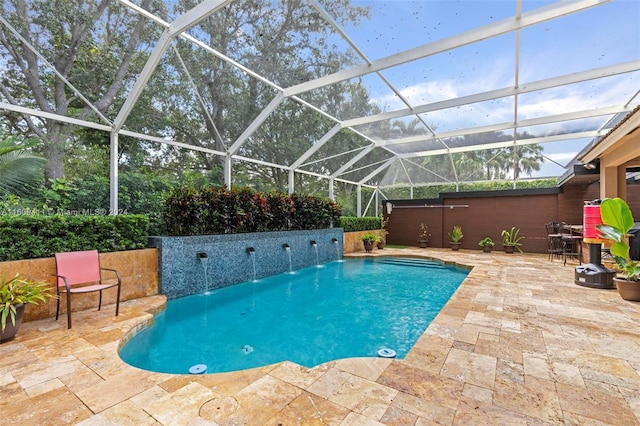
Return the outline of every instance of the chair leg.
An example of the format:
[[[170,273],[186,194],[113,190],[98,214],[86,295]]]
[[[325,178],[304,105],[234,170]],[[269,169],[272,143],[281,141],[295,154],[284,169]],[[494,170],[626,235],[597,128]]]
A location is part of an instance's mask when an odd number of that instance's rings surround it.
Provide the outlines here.
[[[56,312],[56,318],[55,316],[56,321],[57,321],[59,317],[60,301],[60,294],[58,293],[57,303]]]
[[[71,329],[72,325],[71,324],[71,293],[67,292],[66,296],[67,300],[67,309],[68,325],[68,329]]]
[[[99,312],[101,310],[102,294],[102,290],[100,290],[99,293],[99,304],[98,308]]]

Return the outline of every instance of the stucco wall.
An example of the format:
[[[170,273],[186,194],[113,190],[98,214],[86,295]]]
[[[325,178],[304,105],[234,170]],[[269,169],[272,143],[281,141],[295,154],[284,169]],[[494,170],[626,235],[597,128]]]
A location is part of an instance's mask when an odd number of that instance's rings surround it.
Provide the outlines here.
[[[158,294],[158,254],[155,248],[144,249],[100,254],[101,267],[119,270],[122,279],[121,294],[121,302],[127,300]],[[0,262],[0,276],[12,277],[18,272],[23,278],[50,283],[53,292],[55,295],[55,277],[56,269],[54,257],[34,259]],[[26,306],[25,311],[24,321],[54,317],[56,309],[56,300],[52,299],[47,303],[36,305],[30,304]],[[72,311],[91,309],[97,309],[99,293],[88,293],[86,294],[76,294],[72,296]],[[117,289],[113,288],[103,292],[103,306],[115,303]],[[60,305],[62,314],[66,315],[66,300],[63,295]],[[103,276],[109,278],[113,274]]]
[[[367,233],[374,233],[378,231],[374,230],[366,230],[368,231],[344,232],[344,253],[350,253],[364,251],[364,246],[361,240],[361,236]]]

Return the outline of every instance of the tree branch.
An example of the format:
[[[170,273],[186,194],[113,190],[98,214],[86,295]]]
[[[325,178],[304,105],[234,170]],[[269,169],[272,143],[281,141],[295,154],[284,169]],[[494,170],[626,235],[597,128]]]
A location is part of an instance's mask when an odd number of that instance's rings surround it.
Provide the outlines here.
[[[23,114],[18,114],[25,122],[30,130],[42,139],[46,138],[46,134],[34,123],[31,117]],[[6,86],[0,81],[0,92],[6,97],[10,104],[15,105],[20,105],[11,94]],[[14,128],[18,129],[18,127],[14,125]]]
[[[22,46],[24,55],[20,53],[20,49],[18,49],[18,42],[13,40],[8,37],[3,37],[2,42],[9,52],[24,75],[27,83],[31,89],[35,100],[37,104],[43,111],[54,112],[50,104],[47,100],[43,90],[40,84],[40,80],[38,66],[38,57],[26,46]],[[17,0],[15,4],[16,10],[16,15],[20,21],[25,23],[24,27],[20,35],[28,42],[33,45],[29,28],[29,18],[27,12],[26,0]]]
[[[93,104],[99,111],[103,112],[112,104],[115,97],[123,86],[124,78],[130,67],[132,58],[135,52],[136,47],[139,43],[142,32],[147,19],[140,15],[126,47],[124,56],[111,84],[101,99],[100,99]],[[143,0],[140,5],[142,8],[147,9],[150,2],[150,0]],[[89,113],[89,107],[85,108],[86,113]]]

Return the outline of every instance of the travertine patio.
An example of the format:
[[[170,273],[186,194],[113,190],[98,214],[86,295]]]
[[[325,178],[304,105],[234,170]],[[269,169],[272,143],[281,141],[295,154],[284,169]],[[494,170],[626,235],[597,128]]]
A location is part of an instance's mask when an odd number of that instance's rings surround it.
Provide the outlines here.
[[[0,425],[21,425],[152,425],[301,425],[471,425],[603,424],[640,425],[640,304],[622,301],[615,290],[590,289],[573,284],[573,265],[548,262],[546,256],[429,249],[375,250],[374,255],[426,255],[473,266],[472,272],[404,360],[375,358],[338,360],[309,370],[287,362],[267,367],[233,373],[198,376],[150,373],[126,365],[116,355],[120,339],[132,329],[151,319],[149,312],[161,308],[165,301],[161,295],[123,303],[120,316],[114,319],[112,307],[74,314],[74,328],[67,331],[64,318],[25,323],[15,341],[0,345]]]

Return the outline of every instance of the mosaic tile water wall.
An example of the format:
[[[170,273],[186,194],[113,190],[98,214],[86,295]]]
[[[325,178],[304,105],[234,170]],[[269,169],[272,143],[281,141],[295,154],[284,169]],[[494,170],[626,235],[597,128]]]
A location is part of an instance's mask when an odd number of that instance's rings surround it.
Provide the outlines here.
[[[158,248],[159,264],[159,291],[170,299],[181,297],[285,272],[340,259],[343,252],[343,228],[331,228],[318,230],[254,233],[223,235],[164,237],[150,237],[149,246]],[[310,241],[316,241],[316,246],[312,245]],[[289,246],[289,251],[284,247]]]

